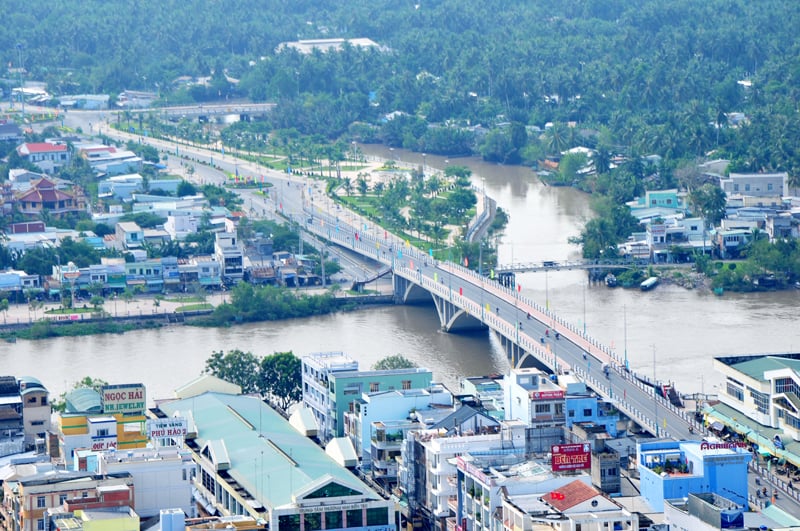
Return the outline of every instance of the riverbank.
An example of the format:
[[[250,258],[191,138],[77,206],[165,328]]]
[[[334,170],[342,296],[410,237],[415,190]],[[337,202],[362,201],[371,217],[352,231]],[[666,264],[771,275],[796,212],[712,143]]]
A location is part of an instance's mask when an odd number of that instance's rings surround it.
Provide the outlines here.
[[[87,311],[64,312],[60,305],[48,304],[36,309],[26,304],[12,304],[3,315],[3,321],[0,325],[0,338],[13,342],[17,339],[39,339],[54,337],[117,333],[172,325],[197,324],[208,326],[198,322],[201,318],[211,315],[218,306],[229,302],[229,293],[218,292],[209,297],[205,309],[187,309],[198,305],[193,302],[170,297],[141,296],[128,303],[121,303],[117,300],[105,300],[102,305]],[[378,291],[367,294],[340,293],[335,298],[340,304],[338,311],[344,308],[371,305],[394,304],[392,290],[382,286]],[[325,291],[320,289],[301,290],[304,295],[318,295]],[[80,310],[90,309],[81,304]]]

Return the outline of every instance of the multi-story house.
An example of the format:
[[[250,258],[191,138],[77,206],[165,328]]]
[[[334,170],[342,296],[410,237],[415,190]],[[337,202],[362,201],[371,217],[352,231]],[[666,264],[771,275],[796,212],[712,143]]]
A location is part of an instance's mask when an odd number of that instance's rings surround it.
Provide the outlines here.
[[[457,493],[455,457],[468,453],[493,452],[504,452],[514,448],[519,454],[527,456],[529,445],[527,427],[520,421],[505,421],[501,424],[490,417],[482,416],[486,426],[477,430],[467,430],[456,424],[452,430],[437,427],[408,432],[403,444],[398,471],[398,486],[407,500],[407,518],[422,518],[427,520],[437,529],[445,529],[446,519],[455,514]],[[455,425],[443,419],[442,424]],[[494,427],[488,424],[494,422]]]
[[[536,434],[537,445],[535,451],[539,453],[547,453],[551,446],[563,442],[563,427],[566,421],[564,408],[565,402],[565,394],[564,389],[554,382],[542,371],[532,368],[513,368],[505,377],[504,382],[505,400],[504,398],[505,420],[520,420],[530,427]]]
[[[69,164],[71,157],[68,147],[65,143],[43,142],[37,143],[24,143],[17,147],[17,153],[23,159],[37,166],[43,171],[49,173]]]
[[[102,394],[90,388],[79,388],[68,393],[65,397],[66,409],[56,417],[56,434],[58,442],[58,455],[68,468],[72,466],[76,450],[83,449],[101,451],[113,448],[119,451],[131,450],[146,447],[149,441],[145,431],[146,418],[144,412],[146,403],[144,386],[139,384],[104,386]]]
[[[488,531],[497,529],[499,523],[496,519],[504,499],[513,496],[560,491],[575,480],[586,486],[590,485],[590,478],[584,474],[578,477],[555,475],[546,464],[526,458],[520,448],[511,448],[484,454],[472,452],[455,457],[457,471],[456,482],[455,522],[460,524],[462,529],[476,531]]]
[[[116,240],[121,247],[122,250],[140,249],[144,242],[144,231],[134,222],[118,222],[115,228]]]
[[[637,447],[637,468],[639,473],[641,494],[655,512],[664,512],[664,500],[686,497],[689,493],[713,493],[727,497],[733,496],[735,502],[746,505],[748,501],[748,465],[753,456],[745,443],[727,442],[685,441],[661,440],[650,442],[638,442]]]
[[[60,471],[36,474],[3,483],[3,497],[0,509],[2,524],[6,531],[44,531],[48,510],[63,506],[65,502],[74,499],[88,501],[112,497],[110,504],[118,506],[134,507],[134,482],[132,476],[125,472],[106,475],[98,475],[86,472],[70,472]]]
[[[720,186],[727,196],[743,196],[769,198],[778,198],[788,195],[788,173],[782,172],[783,173],[761,174],[751,174],[731,173],[726,177],[720,178]]]
[[[18,379],[12,376],[1,376],[0,381],[0,456],[16,454],[35,447],[38,443],[43,449],[46,433],[50,428],[50,417],[51,409],[48,390],[37,379],[30,377],[22,377]]]
[[[362,393],[361,397],[350,402],[348,411],[344,412],[344,433],[350,439],[357,454],[362,461],[362,465],[367,465],[371,459],[371,441],[374,441],[375,422],[388,423],[395,421],[405,421],[413,416],[417,418],[430,418],[435,411],[437,417],[447,414],[453,410],[453,396],[442,384],[433,384],[429,389],[399,389],[369,393]]]
[[[344,413],[350,410],[350,403],[361,398],[364,392],[376,393],[381,391],[423,389],[430,387],[432,380],[432,372],[427,369],[417,368],[373,371],[358,371],[358,364],[341,352],[312,354],[302,359],[302,380],[303,402],[313,412],[318,423],[320,439],[326,442],[332,438],[344,436]]]
[[[32,183],[30,187],[17,193],[14,199],[21,213],[29,218],[38,217],[46,212],[49,216],[59,217],[85,211],[85,199],[82,193],[77,187],[73,187],[72,193],[59,189],[53,181],[47,178],[42,178]]]
[[[215,233],[215,258],[221,265],[223,282],[228,283],[236,283],[242,280],[244,276],[244,253],[241,245],[237,244],[237,237],[236,233],[229,232]]]
[[[533,494],[507,495],[503,497],[502,509],[495,521],[496,526],[491,529],[506,531],[527,531],[542,529],[557,531],[604,531],[608,530],[631,531],[639,531],[639,515],[630,512],[615,501],[579,479],[556,489]]]
[[[196,507],[192,495],[193,482],[195,478],[195,466],[191,453],[186,449],[174,447],[160,447],[158,448],[141,448],[123,451],[107,451],[98,453],[98,473],[105,475],[127,472],[133,477],[136,488],[135,493],[135,505],[137,513],[144,518],[156,516],[163,510],[177,508],[191,517],[196,516]]]

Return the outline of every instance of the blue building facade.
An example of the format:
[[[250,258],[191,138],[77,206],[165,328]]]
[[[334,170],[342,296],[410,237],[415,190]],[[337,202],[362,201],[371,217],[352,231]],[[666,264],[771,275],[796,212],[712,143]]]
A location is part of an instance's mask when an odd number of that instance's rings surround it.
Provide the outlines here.
[[[646,499],[653,510],[657,512],[664,512],[664,499],[679,499],[687,497],[691,493],[713,493],[732,500],[741,505],[746,505],[748,498],[747,469],[752,456],[743,443],[662,440],[637,444],[637,464],[640,477],[641,495]]]
[[[566,427],[570,428],[576,423],[587,423],[602,426],[609,435],[615,439],[618,435],[617,424],[620,419],[618,411],[609,404],[604,403],[595,396],[582,394],[580,395],[567,395],[565,399],[566,419]]]

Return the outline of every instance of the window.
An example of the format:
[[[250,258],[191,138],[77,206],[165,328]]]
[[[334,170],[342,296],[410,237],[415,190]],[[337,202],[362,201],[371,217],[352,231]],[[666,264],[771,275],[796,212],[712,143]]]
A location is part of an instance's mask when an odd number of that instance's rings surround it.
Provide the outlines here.
[[[785,377],[783,378],[777,378],[775,381],[775,393],[782,393],[791,392],[799,396],[800,396],[800,386],[793,381],[792,378]]]
[[[278,521],[279,525],[279,529],[287,531],[300,531],[300,515],[280,515]]]
[[[767,414],[769,409],[769,395],[758,391],[748,386],[748,389],[750,396],[753,400],[757,410],[761,413]]]
[[[535,408],[535,412],[538,413],[550,413],[551,410],[549,402],[544,404],[536,404]]]
[[[371,382],[370,385],[370,392],[378,392],[380,387],[380,384],[377,382]]]
[[[44,519],[37,519],[37,530],[39,531],[43,531],[45,528],[44,523]]]
[[[321,513],[317,512],[307,513],[304,516],[304,529],[307,531],[317,531],[322,529],[321,521]]]
[[[356,509],[352,510],[346,510],[346,524],[348,528],[359,527],[363,526],[363,518],[361,509]]]
[[[67,495],[65,494],[60,494],[59,497],[59,502],[60,506],[62,504],[66,501],[67,497]]]
[[[38,496],[37,499],[37,508],[45,508],[46,506],[46,500],[45,496]]]
[[[403,380],[402,383],[402,389],[404,390],[408,390],[412,388],[411,385],[411,380]]]
[[[745,191],[750,191],[751,187],[749,183],[747,184],[745,184]]]
[[[734,192],[738,192],[739,190],[739,184],[734,184],[733,187]]]
[[[388,511],[383,506],[378,508],[367,508],[367,526],[388,525]]]
[[[343,527],[343,512],[339,511],[324,512],[325,517],[326,529],[337,529]]]
[[[573,410],[569,410],[568,412],[568,416],[571,418],[573,418],[575,415],[575,411]]]
[[[773,184],[771,183],[767,183],[767,189],[768,191],[772,191],[773,189]]]
[[[744,390],[737,386],[733,382],[729,381],[727,383],[726,390],[727,394],[734,398],[735,398],[739,401],[743,401],[744,395]]]
[[[590,417],[592,414],[592,410],[589,408],[587,408],[583,410],[583,416],[586,417]]]

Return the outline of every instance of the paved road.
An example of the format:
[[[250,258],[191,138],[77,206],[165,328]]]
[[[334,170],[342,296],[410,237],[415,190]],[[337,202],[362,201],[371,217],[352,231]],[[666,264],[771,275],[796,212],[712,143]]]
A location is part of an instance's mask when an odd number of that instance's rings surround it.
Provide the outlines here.
[[[75,126],[92,122],[92,128],[117,139],[139,141],[153,146],[169,154],[191,159],[202,165],[210,165],[227,172],[254,176],[272,184],[269,198],[262,196],[255,189],[237,190],[245,200],[245,208],[265,215],[270,211],[294,222],[303,224],[308,230],[384,264],[393,266],[395,273],[413,281],[468,312],[487,326],[515,342],[554,370],[574,373],[607,400],[612,402],[654,435],[679,439],[697,438],[701,428],[687,412],[675,408],[625,370],[623,360],[611,350],[520,293],[504,287],[458,265],[436,261],[370,222],[351,212],[339,210],[322,192],[316,183],[301,175],[283,173],[198,146],[177,145],[172,142],[129,134],[110,129],[99,123],[100,112],[70,112],[66,120]],[[556,331],[562,336],[558,341],[554,337]],[[604,374],[603,367],[608,367],[608,377]]]
[[[308,230],[393,268],[395,273],[413,281],[468,312],[487,326],[513,340],[556,371],[571,371],[586,382],[589,386],[655,435],[682,440],[702,437],[702,426],[695,422],[692,413],[674,407],[625,370],[625,362],[619,355],[525,296],[456,265],[435,260],[372,223],[349,211],[342,211],[325,196],[318,186],[304,177],[278,172],[197,147],[177,146],[178,152],[203,164],[212,164],[229,172],[251,172],[255,176],[264,176],[274,187],[269,198],[241,189],[247,208],[260,209],[265,216],[270,212],[305,225]],[[71,111],[70,118],[83,125],[84,130],[97,126],[103,113],[85,113],[82,117]],[[150,139],[138,139],[166,151],[176,150],[176,144]],[[796,515],[799,504],[782,496],[777,503]],[[123,140],[139,138],[103,128],[104,133]],[[557,331],[561,339],[554,339]],[[608,366],[608,375],[602,370]],[[756,480],[751,476],[753,488]]]

